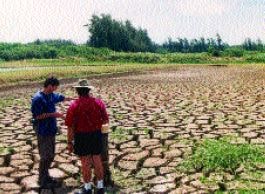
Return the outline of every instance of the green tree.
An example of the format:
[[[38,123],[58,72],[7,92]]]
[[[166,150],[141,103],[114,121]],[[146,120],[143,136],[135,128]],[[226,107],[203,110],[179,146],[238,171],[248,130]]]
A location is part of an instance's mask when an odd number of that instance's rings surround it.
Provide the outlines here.
[[[152,41],[149,37],[147,31],[143,29],[135,29],[129,21],[122,22],[112,19],[110,15],[106,15],[102,14],[101,16],[93,15],[88,29],[90,33],[90,38],[88,42],[90,46],[97,47],[106,47],[116,51],[121,51],[144,52],[146,51],[153,52],[155,49],[154,43]]]

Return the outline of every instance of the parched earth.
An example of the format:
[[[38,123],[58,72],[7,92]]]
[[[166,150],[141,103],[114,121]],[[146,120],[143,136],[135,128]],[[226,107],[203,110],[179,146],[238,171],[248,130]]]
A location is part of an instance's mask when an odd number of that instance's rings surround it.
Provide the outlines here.
[[[181,172],[177,167],[185,157],[192,154],[195,143],[207,138],[217,139],[227,135],[236,137],[240,142],[261,145],[265,146],[265,66],[194,66],[180,66],[173,70],[155,71],[144,74],[97,79],[91,81],[96,87],[94,95],[99,96],[106,102],[111,121],[110,148],[110,163],[117,190],[116,193],[212,193],[222,188],[221,184],[205,184],[200,180],[204,173],[194,171],[189,173]],[[30,123],[30,99],[35,89],[14,91],[11,95],[15,98],[1,108],[0,121],[0,143],[2,147],[9,147],[0,156],[0,193],[37,193],[38,155],[36,139]],[[64,186],[57,193],[70,193],[75,189],[79,187],[82,181],[79,170],[80,164],[76,156],[68,154],[66,147],[66,128],[60,119],[59,124],[62,134],[57,136],[56,155],[55,161],[51,170],[51,174],[64,182]],[[252,189],[265,189],[265,166],[260,166],[256,169],[263,175],[259,177],[251,177],[242,169],[238,173],[237,177],[226,172],[222,176],[226,178],[224,183],[227,190]],[[60,92],[70,96],[75,95],[69,84],[60,87]],[[58,106],[58,110],[65,112],[69,104],[65,103]],[[221,175],[211,173],[206,176],[219,178]]]

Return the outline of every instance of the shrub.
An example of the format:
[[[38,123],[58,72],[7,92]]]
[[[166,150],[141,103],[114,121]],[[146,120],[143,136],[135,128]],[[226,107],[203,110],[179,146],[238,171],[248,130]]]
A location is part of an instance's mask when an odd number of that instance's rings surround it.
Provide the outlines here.
[[[43,52],[43,57],[47,59],[51,59],[49,58],[53,59],[57,57],[57,51],[54,49],[50,49],[48,50]]]
[[[225,56],[234,57],[243,57],[244,53],[244,50],[241,48],[229,48],[225,50],[224,53]]]
[[[245,60],[249,62],[250,62],[265,63],[265,53],[251,53],[249,54],[245,57]]]

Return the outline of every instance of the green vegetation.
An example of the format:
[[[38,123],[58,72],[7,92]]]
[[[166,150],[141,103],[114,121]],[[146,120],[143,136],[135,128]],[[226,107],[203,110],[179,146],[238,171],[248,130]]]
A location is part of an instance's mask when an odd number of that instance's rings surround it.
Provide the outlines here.
[[[244,50],[242,48],[232,47],[230,48],[228,48],[225,50],[223,55],[225,56],[232,57],[239,57],[237,58],[242,57],[244,56]]]
[[[0,109],[3,109],[10,106],[16,106],[25,105],[25,100],[23,99],[21,99],[13,97],[3,97],[5,98],[1,98],[0,101]]]
[[[261,40],[259,39],[255,41],[251,40],[250,38],[246,38],[243,44],[242,43],[242,48],[249,51],[264,51],[264,46]]]
[[[247,62],[262,63],[264,63],[265,61],[265,53],[254,52],[250,52],[246,55],[245,59]]]
[[[119,141],[128,140],[129,136],[133,136],[131,135],[136,134],[149,135],[153,133],[152,129],[146,128],[126,128],[119,127],[112,129],[112,132],[110,134],[110,138],[112,139],[121,140]]]
[[[149,128],[137,128],[138,131],[143,131],[145,135],[146,133],[146,135],[154,132],[153,131],[153,130]]]
[[[4,147],[0,145],[0,155],[8,155],[14,153],[14,148],[10,147]]]
[[[51,75],[55,75],[60,78],[75,78],[88,77],[96,75],[111,74],[128,72],[132,73],[133,72],[139,72],[158,69],[169,68],[175,68],[178,66],[171,64],[154,64],[150,65],[136,64],[125,64],[121,65],[117,64],[117,65],[104,66],[98,65],[100,66],[73,66],[52,66],[35,68],[24,68],[16,69],[13,71],[0,71],[0,85],[5,85],[9,84],[9,85],[28,82],[44,80],[47,76]]]
[[[199,39],[193,39],[189,41],[187,38],[179,38],[175,41],[174,41],[170,38],[169,37],[168,41],[163,44],[162,47],[164,51],[172,53],[173,52],[192,53],[196,53],[207,52],[211,53],[214,56],[219,56],[220,52],[229,47],[229,45],[224,43],[219,34],[216,34],[216,39],[210,38],[206,39],[202,37]]]
[[[138,29],[133,26],[130,21],[123,22],[112,19],[110,15],[104,15],[98,16],[94,15],[91,20],[87,30],[91,33],[87,44],[78,45],[69,40],[37,40],[34,42],[26,44],[16,43],[0,43],[0,62],[5,61],[12,61],[30,59],[56,59],[66,64],[70,64],[74,62],[84,65],[88,63],[101,62],[139,63],[225,63],[252,62],[265,63],[264,45],[260,40],[252,41],[248,37],[242,45],[231,46],[223,42],[222,38],[217,33],[216,38],[202,38],[189,40],[186,38],[177,38],[175,41],[170,38],[164,43],[160,45],[156,44],[150,39],[146,30],[142,29]]]
[[[56,140],[63,143],[67,143],[67,135],[63,134],[59,134],[61,135],[58,135],[56,139],[58,139]]]
[[[115,183],[117,184],[118,188],[112,193],[122,193],[119,190],[119,188],[137,188],[141,187],[144,183],[139,181],[140,180],[135,179],[135,176],[133,175],[129,175],[125,176],[118,168],[111,168],[112,175]]]
[[[123,141],[128,140],[129,136],[127,136],[132,134],[132,130],[134,129],[130,129],[118,127],[114,129],[110,134],[110,139],[114,139],[116,140]]]
[[[148,35],[147,31],[142,29],[137,29],[132,26],[131,22],[127,20],[125,23],[116,21],[110,17],[112,16],[103,14],[100,16],[93,15],[89,27],[90,36],[89,45],[95,47],[107,47],[113,50],[118,51],[144,52],[155,52],[155,46],[152,42]]]
[[[32,44],[0,44],[0,59],[7,61],[21,60],[30,59],[36,59],[32,61],[41,65],[45,65],[47,62],[51,61],[56,65],[66,65],[73,64],[85,65],[92,64],[96,62],[109,62],[132,63],[209,63],[214,62],[217,60],[206,53],[183,54],[185,53],[160,54],[158,53],[144,53],[117,52],[110,50],[106,48],[96,48],[90,47],[83,45],[63,45],[59,47],[53,46],[55,45],[45,44],[38,45]],[[44,54],[47,50],[51,50],[55,51],[56,55],[49,56]],[[34,55],[27,55],[28,52],[34,52]],[[37,59],[55,59],[53,60],[35,60]],[[226,58],[223,62],[230,62]],[[6,47],[4,46],[8,47],[1,50],[1,47]],[[2,67],[5,64],[1,64]]]
[[[90,60],[91,61],[98,61],[97,58],[102,56],[109,55],[112,51],[108,49],[104,48],[98,49],[86,46],[87,45],[77,45],[65,43],[61,40],[56,40],[52,41],[46,41],[39,43],[34,42],[34,43],[23,44],[17,43],[0,43],[0,59],[7,61],[15,60],[34,59],[53,59],[57,58],[58,59],[65,58],[82,57]],[[59,42],[56,45],[55,42]]]
[[[0,61],[2,60],[0,67],[6,67],[6,63],[2,61],[15,61],[20,60],[22,64],[29,63],[29,65],[35,64],[35,66],[58,65],[62,66],[69,65],[98,65],[99,63],[102,65],[111,65],[117,63],[169,63],[177,63],[184,64],[188,63],[195,64],[200,64],[204,63],[208,64],[233,63],[248,63],[252,62],[261,63],[265,63],[265,53],[254,51],[246,51],[239,47],[230,47],[222,51],[211,49],[208,51],[197,53],[183,53],[179,52],[169,53],[170,52],[162,53],[140,52],[116,52],[107,48],[95,48],[84,45],[65,45],[57,46],[53,44],[44,43],[39,45],[33,43],[27,44],[0,44]],[[11,67],[17,67],[14,65],[8,65]],[[30,60],[23,61],[26,59],[34,59]],[[28,55],[28,53],[33,53],[32,55]]]
[[[264,150],[260,148],[253,145],[247,144],[233,144],[228,141],[229,140],[224,138],[219,140],[205,140],[197,145],[195,149],[194,154],[192,155],[183,162],[181,168],[188,169],[195,169],[205,171],[217,171],[221,170],[228,171],[236,175],[236,171],[240,166],[241,164],[247,167],[251,167],[255,162],[265,163],[265,155]]]
[[[100,48],[102,47],[106,47],[116,51],[135,52],[145,52],[168,53],[174,53],[178,52],[185,53],[194,53],[209,52],[213,56],[219,57],[225,49],[230,48],[228,44],[224,43],[220,35],[218,33],[215,38],[209,38],[205,39],[204,37],[197,39],[188,40],[187,38],[177,38],[176,40],[172,40],[172,38],[168,38],[168,40],[161,45],[159,45],[153,42],[148,35],[147,31],[143,29],[136,29],[128,20],[124,22],[115,20],[109,15],[105,15],[103,14],[99,16],[93,15],[89,25],[88,25],[88,30],[91,36],[88,42],[89,46]],[[264,46],[261,40],[254,41],[249,38],[246,38],[243,44],[239,46],[239,50],[242,49],[249,51],[264,51]],[[237,57],[239,53],[235,51],[230,52]]]
[[[88,30],[91,36],[87,43],[88,44],[78,45],[69,40],[37,40],[34,42],[25,44],[17,43],[0,43],[0,85],[7,85],[42,80],[52,74],[60,78],[78,78],[104,74],[112,74],[124,72],[139,72],[158,69],[177,68],[176,64],[236,64],[265,63],[265,54],[264,46],[260,40],[254,41],[247,39],[242,45],[234,46],[230,46],[223,42],[223,41],[218,33],[215,38],[206,39],[204,38],[189,40],[185,38],[179,38],[175,40],[170,39],[161,45],[156,44],[149,38],[146,30],[134,28],[130,21],[122,22],[116,21],[109,15],[94,16],[93,15]]]
[[[215,192],[215,194],[221,194],[225,193],[230,194],[264,194],[265,192],[265,190],[258,190],[252,189],[246,190],[242,189],[240,190],[232,191],[226,192],[228,191],[224,192],[220,191]]]

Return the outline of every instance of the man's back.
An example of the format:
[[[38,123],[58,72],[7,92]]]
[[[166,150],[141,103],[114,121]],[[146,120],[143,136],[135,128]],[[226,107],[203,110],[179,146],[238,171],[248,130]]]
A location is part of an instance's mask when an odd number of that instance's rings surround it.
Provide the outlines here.
[[[104,103],[99,99],[94,98],[89,96],[84,96],[86,97],[81,97],[73,102],[72,103],[69,108],[68,111],[67,115],[66,122],[67,123],[71,122],[74,127],[76,132],[91,132],[95,131],[100,130],[104,121],[108,118],[105,107]]]

